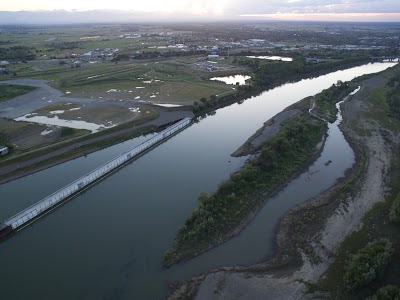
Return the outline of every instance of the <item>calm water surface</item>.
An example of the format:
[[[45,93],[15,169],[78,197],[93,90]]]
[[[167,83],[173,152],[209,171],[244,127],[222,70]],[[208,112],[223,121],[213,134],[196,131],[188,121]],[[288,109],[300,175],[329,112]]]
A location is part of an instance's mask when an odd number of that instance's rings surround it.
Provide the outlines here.
[[[273,243],[273,233],[280,218],[294,205],[306,200],[332,185],[354,161],[354,156],[336,125],[330,125],[329,138],[321,156],[307,172],[294,180],[282,191],[267,203],[251,224],[237,237],[215,249],[190,261],[167,270],[162,270],[162,258],[165,251],[171,244],[178,228],[196,205],[198,194],[202,191],[213,192],[221,182],[243,165],[245,158],[235,159],[229,156],[267,120],[288,106],[307,96],[313,95],[341,80],[347,81],[364,74],[378,72],[394,65],[389,63],[367,65],[333,73],[315,78],[281,86],[252,99],[218,110],[216,114],[200,121],[152,151],[4,242],[0,244],[2,295],[3,299],[161,299],[168,294],[167,282],[175,280],[183,280],[217,266],[237,264],[254,264],[271,254]],[[150,136],[135,139],[0,186],[0,211],[3,218],[8,217],[103,163],[145,140]],[[330,166],[324,166],[327,160],[334,161]]]
[[[235,84],[241,85],[245,85],[247,80],[251,78],[251,76],[243,75],[231,75],[233,76],[216,77],[210,78],[210,80],[219,81],[223,82],[230,85],[237,85]]]
[[[293,59],[289,57],[273,56],[246,56],[247,58],[258,59],[270,60],[281,61],[289,62],[293,61]]]

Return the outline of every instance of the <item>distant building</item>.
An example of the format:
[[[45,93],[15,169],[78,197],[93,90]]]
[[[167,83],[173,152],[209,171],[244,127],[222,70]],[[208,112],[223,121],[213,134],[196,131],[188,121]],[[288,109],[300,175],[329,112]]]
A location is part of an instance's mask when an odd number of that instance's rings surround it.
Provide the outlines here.
[[[220,57],[219,55],[208,55],[208,59],[216,59]]]
[[[5,67],[9,65],[9,62],[7,61],[0,61],[0,65],[1,67]]]
[[[264,43],[267,41],[264,39],[249,39],[250,42],[257,43]]]
[[[317,58],[309,57],[307,57],[305,58],[307,63],[319,63],[323,60]]]
[[[0,146],[0,156],[3,156],[9,153],[9,151],[8,147],[2,146]]]
[[[214,72],[219,70],[219,67],[213,66],[208,66],[207,69],[209,72]]]
[[[91,51],[89,51],[85,53],[82,55],[82,58],[88,60],[92,58],[93,56],[93,52]]]

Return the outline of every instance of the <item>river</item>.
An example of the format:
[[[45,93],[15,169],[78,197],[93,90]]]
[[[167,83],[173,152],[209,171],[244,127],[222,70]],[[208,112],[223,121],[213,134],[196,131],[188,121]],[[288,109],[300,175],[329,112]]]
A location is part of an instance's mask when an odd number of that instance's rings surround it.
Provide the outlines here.
[[[288,209],[331,186],[354,161],[353,153],[334,124],[330,124],[330,137],[321,156],[307,172],[292,181],[287,187],[268,202],[250,225],[236,238],[190,261],[167,270],[162,269],[162,258],[165,251],[172,243],[177,230],[196,205],[198,196],[201,191],[213,192],[221,182],[243,165],[245,158],[231,158],[231,154],[267,120],[288,106],[306,97],[317,93],[340,80],[347,81],[364,74],[380,72],[396,63],[375,63],[332,73],[312,79],[286,84],[239,104],[231,105],[200,121],[121,170],[0,244],[2,298],[10,299],[161,299],[168,294],[167,282],[177,280],[183,280],[218,266],[237,264],[249,265],[259,262],[272,253],[274,243],[273,236],[278,222]],[[65,163],[0,186],[0,210],[2,219],[8,217],[137,144],[148,138],[141,137]],[[324,163],[329,159],[333,161],[328,167]]]

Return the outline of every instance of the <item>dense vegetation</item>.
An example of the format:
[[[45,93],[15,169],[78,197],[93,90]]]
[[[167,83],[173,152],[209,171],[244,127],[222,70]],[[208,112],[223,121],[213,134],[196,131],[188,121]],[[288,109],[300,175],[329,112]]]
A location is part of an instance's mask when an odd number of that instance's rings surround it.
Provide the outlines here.
[[[326,89],[315,97],[316,106],[313,112],[317,114],[330,122],[334,122],[336,119],[337,110],[335,104],[342,100],[351,93],[354,89],[354,85],[348,83],[338,82],[338,84],[334,85],[327,89]]]
[[[292,62],[272,62],[264,65],[260,64],[258,59],[252,59],[246,58],[247,66],[251,68],[254,75],[251,84],[246,86],[237,86],[237,93],[219,97],[214,101],[208,99],[204,103],[195,102],[193,109],[193,113],[201,113],[239,101],[257,95],[266,90],[271,89],[287,82],[294,81],[331,72],[338,69],[347,68],[367,62],[369,58],[364,56],[347,58],[337,61],[327,61],[319,63],[307,63],[303,56],[295,57]]]
[[[392,113],[395,117],[400,118],[400,73],[398,73],[390,79],[387,85],[387,100],[391,110],[391,115]]]
[[[205,250],[211,245],[215,245],[219,239],[235,229],[239,223],[263,204],[267,196],[294,174],[315,152],[317,144],[321,139],[326,130],[326,123],[306,114],[302,113],[283,122],[281,130],[273,137],[265,142],[261,149],[260,154],[250,161],[239,171],[231,175],[229,180],[221,184],[215,194],[210,197],[205,193],[201,193],[199,197],[199,204],[179,230],[178,235],[171,250],[167,251],[164,260],[165,264],[169,265],[193,253],[193,249],[197,249],[201,252]]]
[[[396,286],[392,285],[388,285],[388,286],[383,287],[378,290],[375,295],[374,295],[370,297],[366,299],[368,300],[400,300],[400,288]]]
[[[35,89],[34,87],[18,85],[0,85],[0,102],[9,100],[15,97],[29,92]]]
[[[199,50],[179,51],[175,51],[169,50],[171,51],[161,51],[163,52],[157,51],[142,51],[141,53],[137,53],[131,56],[129,56],[133,59],[147,59],[166,58],[179,57],[197,55],[203,55],[207,53],[207,52],[203,50]]]
[[[61,42],[54,42],[49,45],[46,45],[46,47],[59,50],[71,50],[79,48],[86,42],[82,41],[74,41],[68,42],[65,41]]]
[[[379,239],[370,243],[360,250],[355,254],[351,256],[346,267],[346,271],[344,275],[344,285],[348,290],[352,290],[360,288],[370,283],[375,279],[382,274],[390,259],[393,252],[393,247],[391,242],[387,239]]]
[[[344,124],[347,132],[354,131],[348,136],[359,160],[355,177],[350,177],[348,182],[343,185],[339,193],[330,198],[337,203],[349,203],[349,193],[357,193],[360,189],[359,183],[363,180],[370,154],[364,152],[372,138],[370,133],[363,131],[365,124],[374,124],[370,130],[379,131],[384,139],[386,149],[391,149],[392,159],[389,168],[384,174],[384,180],[388,183],[385,192],[386,200],[374,205],[362,219],[362,226],[346,238],[335,253],[335,259],[325,274],[311,290],[316,291],[321,291],[328,294],[331,299],[365,299],[369,296],[368,300],[387,299],[398,299],[394,296],[390,296],[392,288],[387,287],[377,292],[381,287],[399,283],[400,225],[391,221],[390,215],[397,215],[398,200],[400,188],[400,169],[397,133],[400,129],[400,120],[394,117],[388,104],[387,97],[388,88],[387,83],[390,78],[399,74],[399,66],[395,66],[379,74],[367,75],[354,81],[364,87],[361,91],[356,102],[347,106],[347,119]],[[324,222],[325,217],[319,218],[318,214],[324,210],[324,206],[314,212],[317,217],[314,222]],[[368,245],[374,240],[373,244],[380,243],[381,239],[386,239],[379,247],[375,247],[375,254]],[[357,138],[369,135],[365,142],[358,143]],[[363,101],[363,107],[358,106],[357,101]],[[387,293],[390,298],[386,298]],[[365,284],[370,279],[369,283]]]
[[[392,205],[390,210],[389,217],[390,221],[394,223],[400,223],[400,192],[395,199]]]
[[[35,58],[36,56],[33,51],[34,48],[29,47],[25,46],[13,46],[9,48],[0,48],[0,60],[23,60],[23,61],[36,59]]]
[[[64,127],[61,129],[60,136],[60,137],[64,137],[74,135],[76,131],[74,128]]]
[[[0,146],[4,146],[7,145],[9,140],[7,135],[4,132],[0,131]]]

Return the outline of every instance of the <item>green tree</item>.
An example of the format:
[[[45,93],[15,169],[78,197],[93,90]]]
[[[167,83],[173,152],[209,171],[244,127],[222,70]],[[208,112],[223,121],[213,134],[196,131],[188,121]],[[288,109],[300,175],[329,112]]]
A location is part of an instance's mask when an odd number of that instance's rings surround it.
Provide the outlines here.
[[[360,250],[355,254],[351,256],[346,265],[346,269],[343,280],[347,290],[354,290],[365,286],[381,275],[389,262],[392,254],[393,254],[393,247],[391,242],[387,239],[379,239],[370,243]]]
[[[392,285],[388,285],[388,286],[383,287],[378,290],[375,295],[374,295],[370,297],[366,299],[368,300],[400,300],[400,288],[397,286]]]
[[[400,223],[400,193],[399,193],[393,203],[390,210],[389,214],[389,218],[391,222],[396,223]]]
[[[210,101],[215,102],[217,101],[217,96],[215,95],[211,95],[210,97]]]

